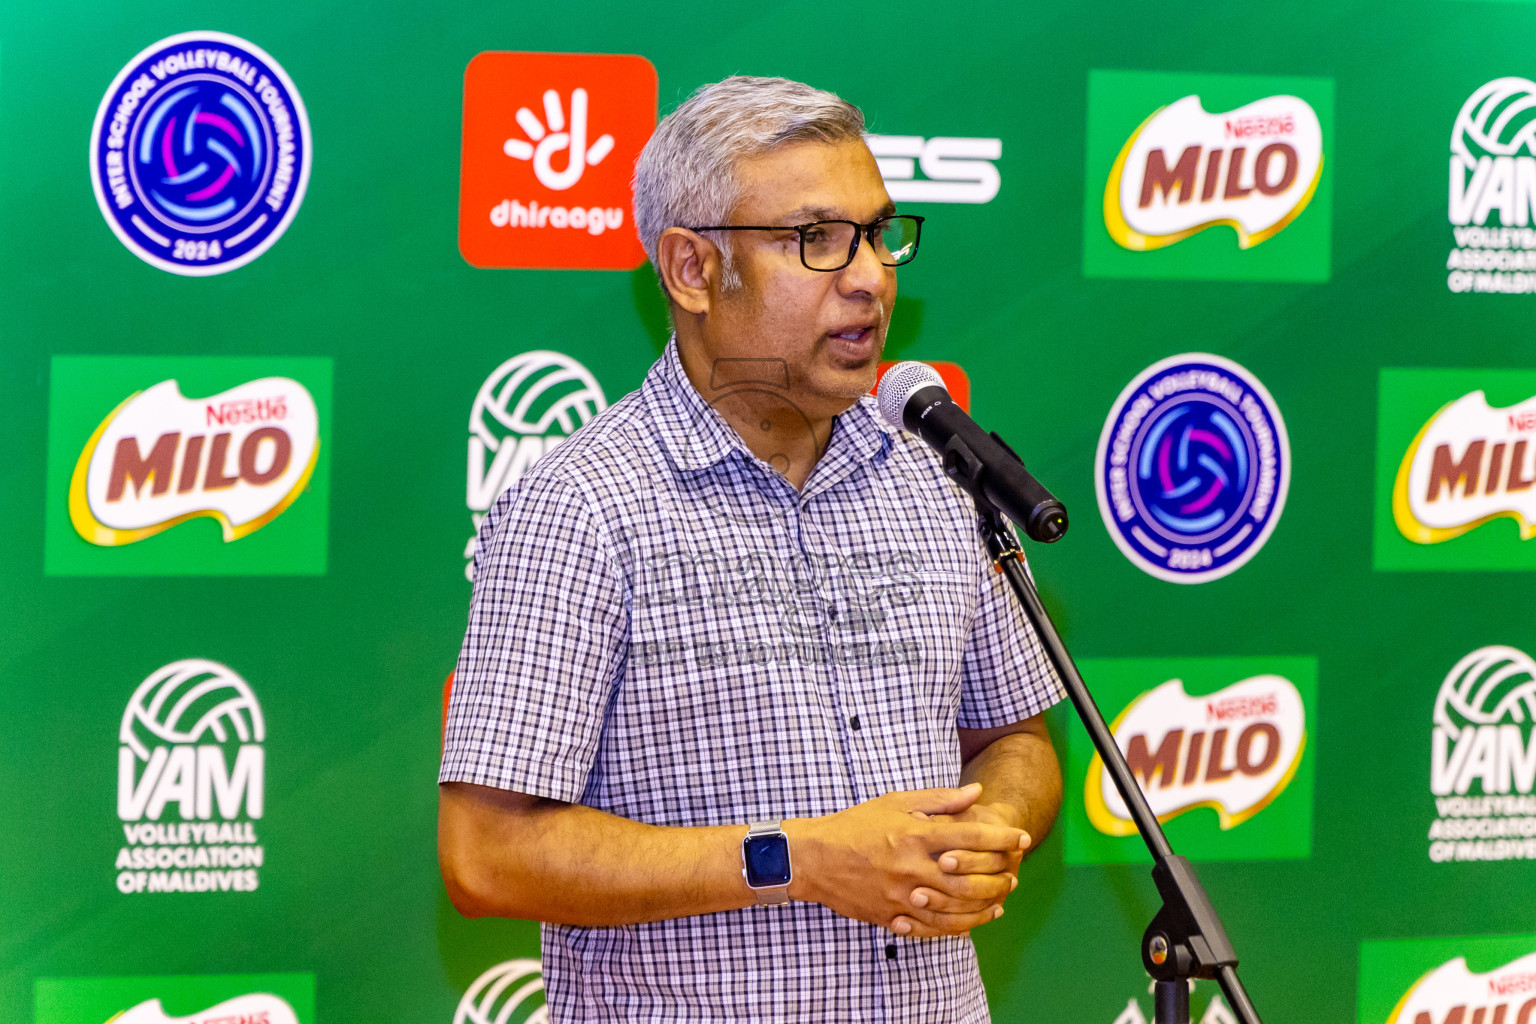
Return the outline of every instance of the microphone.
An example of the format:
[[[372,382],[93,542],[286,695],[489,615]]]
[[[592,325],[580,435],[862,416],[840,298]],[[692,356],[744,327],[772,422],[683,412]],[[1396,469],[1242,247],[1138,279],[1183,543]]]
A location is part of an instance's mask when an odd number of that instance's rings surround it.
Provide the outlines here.
[[[1027,472],[1021,459],[994,433],[985,433],[966,412],[953,402],[938,372],[923,362],[905,361],[889,369],[879,384],[878,399],[881,416],[894,428],[911,430],[942,455],[945,473],[979,500],[987,501],[1020,525],[1031,539],[1047,544],[1059,540],[1069,524],[1065,507]]]

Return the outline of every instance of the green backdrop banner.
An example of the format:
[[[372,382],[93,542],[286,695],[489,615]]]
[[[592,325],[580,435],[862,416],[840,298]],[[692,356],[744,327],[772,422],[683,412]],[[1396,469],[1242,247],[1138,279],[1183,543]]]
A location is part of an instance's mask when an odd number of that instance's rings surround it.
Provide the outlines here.
[[[541,1006],[534,924],[462,919],[446,900],[434,858],[442,692],[465,625],[469,541],[494,497],[546,451],[638,385],[667,340],[666,309],[635,237],[628,178],[655,121],[699,85],[739,72],[791,76],[840,93],[865,110],[883,177],[901,209],[926,216],[922,257],[902,270],[886,358],[936,361],[1072,512],[1069,536],[1030,555],[1043,594],[1178,845],[1199,862],[1265,1019],[1461,1024],[1535,1021],[1536,639],[1529,607],[1536,548],[1536,6],[1478,0],[1240,6],[785,4],[635,7],[603,0],[534,4],[58,4],[0,5],[0,425],[10,442],[0,468],[0,1021],[137,1024],[241,1014],[277,1022],[528,1020]],[[1145,860],[1069,709],[1048,716],[1068,777],[1063,819],[1027,863],[1007,917],[974,933],[995,1019],[1144,1024],[1153,1013],[1137,942],[1157,903]],[[1231,1012],[1202,982],[1195,1019],[1220,1024]]]

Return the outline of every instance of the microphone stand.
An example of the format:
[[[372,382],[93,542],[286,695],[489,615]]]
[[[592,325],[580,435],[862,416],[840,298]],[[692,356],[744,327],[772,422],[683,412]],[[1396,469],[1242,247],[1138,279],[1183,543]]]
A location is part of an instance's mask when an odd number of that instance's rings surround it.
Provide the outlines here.
[[[1214,907],[1188,859],[1175,854],[1041,600],[1025,565],[1024,553],[1002,512],[984,495],[984,467],[963,441],[953,438],[943,453],[944,470],[975,502],[985,542],[996,569],[1007,579],[1059,676],[1108,773],[1154,859],[1152,876],[1163,903],[1142,937],[1141,952],[1144,967],[1154,980],[1155,1024],[1188,1024],[1190,979],[1216,979],[1240,1024],[1263,1024],[1236,973],[1238,958]],[[1017,455],[994,433],[993,437],[1016,459]]]

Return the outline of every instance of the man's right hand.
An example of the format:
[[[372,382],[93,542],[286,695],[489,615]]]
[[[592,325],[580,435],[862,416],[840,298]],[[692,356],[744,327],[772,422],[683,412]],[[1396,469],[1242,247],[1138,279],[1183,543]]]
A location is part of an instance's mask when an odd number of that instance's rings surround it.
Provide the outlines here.
[[[786,820],[782,826],[789,838],[795,869],[790,898],[820,902],[840,914],[890,929],[898,917],[916,924],[903,934],[921,937],[960,934],[1002,916],[1002,902],[1014,886],[1011,871],[956,873],[942,871],[937,858],[953,850],[1006,855],[1023,849],[1029,840],[1023,830],[993,823],[928,820],[931,815],[957,815],[971,807],[982,793],[979,783],[958,789],[935,789],[890,793],[821,818]],[[910,896],[919,886],[948,896],[949,911],[914,908]],[[988,864],[1004,863],[1005,858],[986,858]]]

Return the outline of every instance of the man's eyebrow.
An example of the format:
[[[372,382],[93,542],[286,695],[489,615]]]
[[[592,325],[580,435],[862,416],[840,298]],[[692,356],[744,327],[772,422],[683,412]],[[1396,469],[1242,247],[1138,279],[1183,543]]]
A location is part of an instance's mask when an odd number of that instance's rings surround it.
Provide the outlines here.
[[[777,219],[788,225],[820,220],[841,219],[840,211],[827,207],[805,205],[788,212]]]

